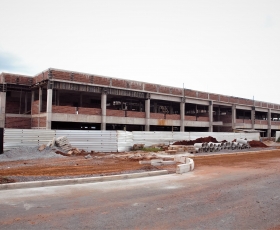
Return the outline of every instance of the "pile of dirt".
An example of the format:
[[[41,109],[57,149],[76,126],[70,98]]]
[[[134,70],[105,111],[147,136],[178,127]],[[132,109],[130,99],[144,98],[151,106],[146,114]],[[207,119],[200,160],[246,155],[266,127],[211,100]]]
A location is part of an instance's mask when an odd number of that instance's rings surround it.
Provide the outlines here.
[[[194,145],[196,143],[202,143],[207,142],[207,143],[209,142],[218,143],[217,139],[213,137],[209,136],[208,137],[204,137],[198,138],[195,140],[185,141],[187,140],[179,141],[178,141],[172,144],[173,145]]]
[[[251,147],[270,147],[268,146],[263,143],[264,142],[258,141],[252,140],[254,141],[248,141],[248,143],[249,143]]]

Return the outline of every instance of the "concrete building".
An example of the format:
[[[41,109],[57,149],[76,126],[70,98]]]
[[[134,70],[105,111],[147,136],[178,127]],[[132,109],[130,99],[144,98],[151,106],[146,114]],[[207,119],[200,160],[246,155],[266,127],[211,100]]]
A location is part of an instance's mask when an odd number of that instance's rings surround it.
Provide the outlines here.
[[[107,130],[148,131],[198,131],[231,132],[237,129],[253,129],[262,131],[262,136],[275,136],[275,132],[280,130],[280,105],[276,104],[217,94],[142,82],[137,81],[120,79],[50,68],[34,77],[8,73],[0,73],[1,88],[0,97],[0,125],[5,128],[40,129],[74,129]]]

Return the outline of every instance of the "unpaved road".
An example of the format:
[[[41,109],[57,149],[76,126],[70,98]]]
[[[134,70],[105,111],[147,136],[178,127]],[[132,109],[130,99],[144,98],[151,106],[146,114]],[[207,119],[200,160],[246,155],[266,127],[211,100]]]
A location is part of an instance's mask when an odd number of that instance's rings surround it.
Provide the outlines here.
[[[280,150],[258,153],[230,156],[202,157],[195,159],[196,167],[194,171],[183,175],[170,174],[164,176],[88,184],[65,186],[0,191],[0,219],[1,229],[280,229]]]

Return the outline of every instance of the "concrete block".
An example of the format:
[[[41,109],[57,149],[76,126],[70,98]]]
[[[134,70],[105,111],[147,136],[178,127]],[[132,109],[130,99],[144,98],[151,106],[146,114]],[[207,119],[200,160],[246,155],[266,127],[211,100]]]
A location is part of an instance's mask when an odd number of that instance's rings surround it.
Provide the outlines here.
[[[183,164],[181,164],[177,165],[176,172],[178,174],[186,173],[190,171],[194,170],[194,162],[193,160],[189,158],[189,163]]]

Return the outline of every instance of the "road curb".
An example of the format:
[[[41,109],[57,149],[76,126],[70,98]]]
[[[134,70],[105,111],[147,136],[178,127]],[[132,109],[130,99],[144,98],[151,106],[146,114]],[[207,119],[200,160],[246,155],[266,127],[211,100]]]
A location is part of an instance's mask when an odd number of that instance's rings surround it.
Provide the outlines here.
[[[44,187],[53,186],[70,185],[88,183],[102,182],[119,180],[126,179],[131,179],[144,177],[153,176],[163,175],[168,174],[168,170],[161,170],[157,171],[154,171],[138,173],[126,174],[112,175],[108,176],[92,177],[81,178],[69,179],[64,179],[50,180],[42,181],[22,182],[14,183],[0,184],[0,190],[9,190],[14,189],[31,188]]]
[[[190,158],[197,158],[204,157],[223,156],[234,155],[238,155],[253,154],[261,152],[259,151],[265,152],[274,151],[278,149],[268,149],[270,150],[265,150],[253,151],[241,152],[225,153],[210,154],[204,155],[188,156]]]

